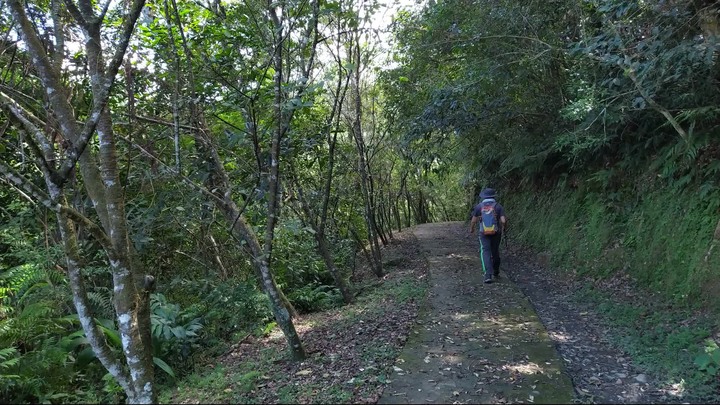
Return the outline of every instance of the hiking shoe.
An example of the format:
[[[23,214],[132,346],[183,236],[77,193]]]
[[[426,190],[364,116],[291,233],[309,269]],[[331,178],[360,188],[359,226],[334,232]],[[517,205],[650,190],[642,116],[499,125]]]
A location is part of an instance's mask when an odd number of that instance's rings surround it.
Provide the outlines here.
[[[489,284],[493,282],[492,278],[487,278],[489,279],[485,279],[484,282],[485,284]]]

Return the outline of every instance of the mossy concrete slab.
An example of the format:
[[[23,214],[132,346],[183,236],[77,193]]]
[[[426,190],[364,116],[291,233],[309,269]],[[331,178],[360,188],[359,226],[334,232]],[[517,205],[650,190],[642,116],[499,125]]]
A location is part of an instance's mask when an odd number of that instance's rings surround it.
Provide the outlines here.
[[[573,396],[572,384],[564,369],[564,364],[529,302],[519,289],[506,277],[493,284],[483,285],[477,238],[468,236],[466,225],[460,222],[424,224],[413,229],[429,264],[431,281],[428,301],[401,354],[379,403],[571,403]]]

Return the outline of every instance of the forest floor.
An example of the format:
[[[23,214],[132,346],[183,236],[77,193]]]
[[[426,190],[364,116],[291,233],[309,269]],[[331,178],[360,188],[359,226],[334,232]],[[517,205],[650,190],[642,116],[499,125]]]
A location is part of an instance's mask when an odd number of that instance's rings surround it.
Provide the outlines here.
[[[161,397],[161,402],[180,403],[688,403],[679,383],[674,384],[635,363],[632,357],[613,345],[594,303],[576,299],[580,281],[561,276],[541,264],[543,258],[515,245],[504,251],[501,279],[493,284],[482,284],[477,240],[467,233],[467,223],[454,222],[421,225],[394,235],[394,239],[382,250],[387,275],[379,279],[361,267],[352,278],[357,291],[356,303],[332,310],[302,316],[294,322],[309,355],[305,362],[292,362],[287,358],[284,339],[277,328],[266,336],[245,338],[201,372],[187,378]],[[629,290],[625,296],[630,300],[638,298]]]

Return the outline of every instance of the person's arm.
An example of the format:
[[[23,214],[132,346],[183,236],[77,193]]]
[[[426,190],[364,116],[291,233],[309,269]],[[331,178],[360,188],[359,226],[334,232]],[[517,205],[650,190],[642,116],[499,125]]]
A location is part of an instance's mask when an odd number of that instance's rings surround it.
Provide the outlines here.
[[[474,215],[473,215],[471,220],[470,229],[470,233],[473,234],[475,233],[476,225],[478,221],[478,217]]]
[[[500,232],[504,232],[506,230],[507,224],[507,216],[506,218],[504,207],[503,208],[500,204],[500,209],[498,213],[499,214],[500,226]]]

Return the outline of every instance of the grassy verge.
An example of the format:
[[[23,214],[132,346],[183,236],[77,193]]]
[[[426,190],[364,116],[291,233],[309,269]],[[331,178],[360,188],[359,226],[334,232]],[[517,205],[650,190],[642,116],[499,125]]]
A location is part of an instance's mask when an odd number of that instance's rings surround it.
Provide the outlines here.
[[[356,290],[361,292],[352,305],[303,316],[294,323],[310,356],[304,362],[293,362],[287,358],[284,338],[277,328],[266,336],[258,339],[250,338],[234,346],[233,350],[217,359],[216,364],[178,382],[176,388],[162,393],[160,403],[375,403],[382,392],[396,358],[407,338],[409,330],[427,293],[427,268],[424,260],[407,251],[416,241],[410,232],[395,236],[397,241],[386,248],[384,254],[386,258],[400,258],[386,266],[387,276],[379,280],[362,268],[355,283]]]
[[[720,386],[713,358],[707,362],[706,350],[711,350],[720,329],[720,253],[714,247],[713,233],[718,219],[719,195],[687,194],[679,197],[663,191],[649,191],[641,197],[618,193],[611,195],[584,194],[579,191],[557,190],[541,195],[527,193],[516,194],[503,201],[512,221],[512,237],[549,254],[552,266],[558,271],[560,277],[576,277],[584,280],[586,288],[576,293],[577,302],[591,303],[609,326],[610,338],[639,364],[662,379],[678,393],[687,393],[693,400],[718,399]]]
[[[650,300],[627,302],[603,287],[596,288],[591,285],[575,293],[574,299],[583,304],[591,304],[609,326],[609,339],[632,357],[633,361],[658,378],[674,395],[681,395],[688,400],[717,402],[720,397],[718,374],[714,375],[703,369],[696,363],[696,359],[708,350],[712,350],[712,330],[717,327],[717,322],[711,315],[705,312],[670,307],[659,302]]]

